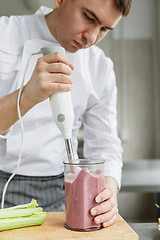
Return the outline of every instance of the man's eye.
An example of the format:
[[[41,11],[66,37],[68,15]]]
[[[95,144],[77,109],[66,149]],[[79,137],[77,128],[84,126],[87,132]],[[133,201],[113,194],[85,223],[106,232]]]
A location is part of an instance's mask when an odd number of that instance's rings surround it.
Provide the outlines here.
[[[107,32],[109,30],[107,28],[103,27],[101,29],[102,32]]]
[[[96,20],[94,18],[90,18],[85,12],[84,15],[88,21],[89,19],[90,22],[94,22]]]

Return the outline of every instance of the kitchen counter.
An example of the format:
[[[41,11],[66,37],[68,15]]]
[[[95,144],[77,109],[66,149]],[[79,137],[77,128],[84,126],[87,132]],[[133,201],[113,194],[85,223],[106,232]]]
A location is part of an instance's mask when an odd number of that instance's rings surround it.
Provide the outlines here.
[[[129,224],[134,231],[135,229],[135,231],[139,236],[139,240],[159,240],[160,238],[160,231],[158,229],[158,224],[156,223],[129,223]]]
[[[138,236],[134,230],[127,224],[123,218],[119,215],[118,216],[115,223],[109,227],[100,229],[101,230],[90,232],[78,232],[69,230],[64,227],[65,219],[65,212],[55,212],[51,213],[47,213],[47,216],[44,223],[40,226],[36,226],[16,229],[7,231],[0,232],[0,240],[71,240],[73,239],[82,240],[86,239],[91,240],[93,239],[98,240],[138,240]]]

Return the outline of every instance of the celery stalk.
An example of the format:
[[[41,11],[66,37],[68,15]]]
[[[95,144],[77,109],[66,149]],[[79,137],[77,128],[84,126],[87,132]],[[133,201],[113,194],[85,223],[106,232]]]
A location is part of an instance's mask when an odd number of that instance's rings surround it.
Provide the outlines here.
[[[2,209],[0,211],[0,231],[2,231],[17,228],[25,227],[30,226],[39,225],[43,224],[46,214],[41,207],[37,207],[38,205],[36,200],[34,199],[32,199],[32,201],[30,203],[22,205],[18,205],[13,207]]]
[[[38,212],[34,214],[34,215],[26,217],[21,217],[5,219],[0,219],[0,231],[2,231],[12,229],[25,227],[37,225],[41,225],[44,221],[46,216],[46,213],[42,212]]]
[[[0,212],[0,219],[5,218],[11,218],[20,217],[33,215],[36,212],[42,212],[43,209],[40,207],[36,207],[38,208],[34,208],[18,209],[13,209],[15,210],[11,209],[1,209]]]
[[[5,208],[8,209],[17,209],[30,208],[34,208],[38,206],[37,201],[34,199],[33,198],[31,202],[27,204],[14,206],[9,208]]]

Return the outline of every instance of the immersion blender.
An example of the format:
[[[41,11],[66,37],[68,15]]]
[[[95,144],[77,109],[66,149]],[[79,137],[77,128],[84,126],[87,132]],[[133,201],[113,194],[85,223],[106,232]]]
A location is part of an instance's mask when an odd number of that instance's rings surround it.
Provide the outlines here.
[[[72,129],[74,118],[73,108],[71,96],[70,91],[66,92],[58,92],[50,95],[49,99],[53,118],[57,126],[61,132],[64,138],[67,152],[69,162],[74,162],[74,155],[72,145],[72,139],[71,141],[72,135]],[[50,46],[42,48],[41,47],[41,52],[43,55],[44,56],[50,53],[57,52],[59,52],[65,55],[65,50],[63,47],[57,46]]]

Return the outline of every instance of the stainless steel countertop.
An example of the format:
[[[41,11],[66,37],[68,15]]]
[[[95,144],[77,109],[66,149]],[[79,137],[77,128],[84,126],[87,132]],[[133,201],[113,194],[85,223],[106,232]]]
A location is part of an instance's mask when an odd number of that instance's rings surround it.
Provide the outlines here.
[[[139,238],[139,240],[160,240],[160,231],[158,229],[158,224],[156,223],[128,223],[134,231],[138,234]]]
[[[122,174],[122,184],[121,191],[134,192],[134,191],[139,192],[145,192],[160,193],[160,159],[149,159],[145,160],[138,160],[130,162],[124,162],[124,164]]]

